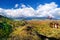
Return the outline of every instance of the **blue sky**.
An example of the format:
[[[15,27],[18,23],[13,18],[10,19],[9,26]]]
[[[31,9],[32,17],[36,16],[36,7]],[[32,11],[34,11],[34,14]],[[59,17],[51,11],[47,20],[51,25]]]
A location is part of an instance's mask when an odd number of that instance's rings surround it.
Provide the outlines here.
[[[7,17],[14,18],[27,17],[49,17],[47,16],[53,17],[59,19],[60,19],[60,0],[0,0],[0,15],[6,16]]]
[[[10,9],[8,8],[14,8],[15,3],[16,4],[20,4],[18,5],[22,4],[29,5],[35,9],[36,9],[36,8],[39,4],[43,4],[47,3],[54,2],[59,5],[60,8],[60,0],[0,0],[0,8],[3,8],[8,9],[6,8]]]

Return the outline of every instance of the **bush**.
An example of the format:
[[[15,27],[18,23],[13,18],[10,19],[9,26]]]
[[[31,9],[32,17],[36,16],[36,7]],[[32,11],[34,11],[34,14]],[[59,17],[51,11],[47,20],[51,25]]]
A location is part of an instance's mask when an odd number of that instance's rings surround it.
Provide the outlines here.
[[[12,30],[12,26],[6,23],[2,22],[1,24],[0,22],[0,39],[3,38],[4,38],[8,37]]]

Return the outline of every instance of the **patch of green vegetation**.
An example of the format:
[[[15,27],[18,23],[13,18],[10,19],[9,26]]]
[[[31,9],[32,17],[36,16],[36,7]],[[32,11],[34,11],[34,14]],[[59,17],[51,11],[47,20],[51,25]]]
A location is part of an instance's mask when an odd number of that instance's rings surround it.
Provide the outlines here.
[[[1,24],[0,22],[0,39],[9,37],[9,35],[12,31],[12,26],[6,23],[2,22]]]

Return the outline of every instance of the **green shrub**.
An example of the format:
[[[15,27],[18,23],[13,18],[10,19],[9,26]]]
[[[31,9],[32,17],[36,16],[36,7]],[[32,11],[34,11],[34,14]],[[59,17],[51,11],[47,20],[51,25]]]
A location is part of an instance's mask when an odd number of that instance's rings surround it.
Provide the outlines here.
[[[0,39],[3,38],[8,37],[12,30],[12,26],[11,26],[8,24],[3,22],[1,23],[0,24]]]

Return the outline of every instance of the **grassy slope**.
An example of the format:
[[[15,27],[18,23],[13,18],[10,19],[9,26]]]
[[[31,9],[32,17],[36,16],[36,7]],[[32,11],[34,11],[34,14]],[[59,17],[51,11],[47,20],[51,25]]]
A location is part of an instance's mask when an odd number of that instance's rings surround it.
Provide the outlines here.
[[[50,28],[49,25],[50,22],[54,20],[42,20],[38,21],[32,20],[26,22],[28,23],[26,23],[23,21],[15,21],[8,19],[4,18],[0,18],[0,22],[6,21],[7,23],[11,25],[13,30],[11,34],[9,35],[12,37],[7,39],[12,39],[14,37],[18,39],[20,38],[22,40],[29,38],[28,39],[30,38],[33,40],[39,40],[41,39],[37,36],[35,31],[36,31],[40,34],[48,37],[54,37],[58,39],[59,37],[60,39],[60,28],[56,29],[57,28]],[[28,25],[31,26],[29,25],[33,26],[33,29],[31,29],[32,31],[31,32],[27,31],[26,30],[26,29]],[[58,20],[58,21],[60,25],[60,20]],[[23,26],[23,24],[24,24],[24,25]],[[30,34],[31,33],[33,34]],[[31,37],[32,37],[33,38],[31,38]]]
[[[30,21],[30,24],[35,26],[36,27],[36,31],[39,31],[37,32],[48,37],[51,37],[60,38],[60,26],[57,30],[57,28],[53,28],[49,27],[49,23],[54,20],[43,20],[41,21]],[[59,19],[57,22],[59,22],[59,25],[60,23]]]
[[[16,24],[15,29],[13,27],[14,30],[11,34],[10,36],[14,37],[18,36],[17,37],[23,40],[26,38],[26,39],[32,37],[31,39],[36,40],[37,40],[41,39],[37,36],[36,32],[37,32],[41,35],[43,35],[47,37],[53,37],[59,39],[60,37],[60,26],[57,30],[57,28],[53,28],[49,27],[49,23],[54,20],[43,20],[37,21],[31,20],[33,21],[29,20],[31,21],[26,21],[29,23],[23,26],[19,25],[18,26],[18,28]],[[31,31],[33,35],[32,35],[27,31],[24,30],[28,27],[26,26],[32,26],[33,27],[32,31]],[[20,24],[23,22],[19,21],[18,24]],[[60,22],[59,19],[58,22]],[[33,36],[34,35],[36,36]],[[36,38],[37,39],[35,39],[35,38]]]

